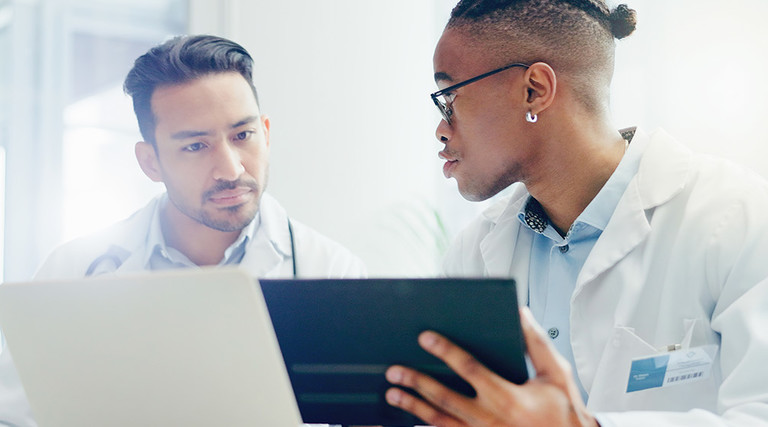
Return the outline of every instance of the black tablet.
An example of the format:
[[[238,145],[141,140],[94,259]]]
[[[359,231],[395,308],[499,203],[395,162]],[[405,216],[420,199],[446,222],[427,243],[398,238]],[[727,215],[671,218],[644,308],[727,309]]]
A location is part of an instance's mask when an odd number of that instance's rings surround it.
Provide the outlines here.
[[[385,370],[394,363],[409,366],[431,375],[458,391],[471,396],[475,391],[443,363],[420,348],[417,342],[418,333],[428,329],[441,333],[466,349],[492,370],[514,383],[522,384],[528,377],[524,355],[525,347],[520,326],[515,284],[512,279],[369,279],[259,280],[300,410],[304,422],[349,425],[411,426],[425,423],[403,411],[386,403],[384,393],[391,386],[384,377]]]

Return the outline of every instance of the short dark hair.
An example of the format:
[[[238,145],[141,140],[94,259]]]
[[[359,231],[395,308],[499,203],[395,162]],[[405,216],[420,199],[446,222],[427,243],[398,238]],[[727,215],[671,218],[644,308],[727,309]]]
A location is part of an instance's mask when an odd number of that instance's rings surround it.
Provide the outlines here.
[[[609,89],[614,67],[615,41],[631,34],[636,28],[636,12],[622,4],[611,11],[603,0],[461,0],[452,11],[447,27],[462,31],[477,48],[487,50],[491,57],[498,58],[499,63],[490,66],[502,66],[509,62],[547,62],[557,72],[567,76],[581,101],[593,110],[607,107]]]
[[[250,85],[258,106],[258,95],[252,79],[253,60],[249,53],[240,45],[230,40],[210,35],[189,35],[175,37],[151,49],[135,61],[133,68],[129,72],[123,85],[125,93],[132,97],[134,109],[142,136],[145,141],[155,144],[155,135],[156,121],[151,106],[151,98],[156,88],[163,86],[181,84],[214,73],[239,72]]]

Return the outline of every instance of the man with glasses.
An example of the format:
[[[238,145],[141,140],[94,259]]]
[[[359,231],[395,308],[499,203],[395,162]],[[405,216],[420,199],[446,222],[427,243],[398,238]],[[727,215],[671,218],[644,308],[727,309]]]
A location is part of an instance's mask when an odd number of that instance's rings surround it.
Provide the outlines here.
[[[512,384],[480,365],[472,356],[434,332],[424,332],[418,339],[424,349],[442,359],[477,390],[475,398],[456,394],[427,376],[403,366],[390,367],[386,376],[394,386],[387,393],[387,400],[435,426],[557,426],[768,425],[768,372],[764,369],[768,340],[764,332],[768,315],[768,184],[754,174],[722,161],[694,154],[663,132],[649,134],[635,128],[618,131],[609,123],[609,89],[613,71],[615,39],[630,35],[635,27],[635,12],[624,5],[611,10],[600,0],[461,0],[454,9],[434,53],[435,80],[441,89],[431,96],[444,118],[437,127],[446,178],[455,178],[463,198],[482,201],[512,185],[511,192],[461,233],[445,258],[446,275],[510,277],[517,279],[524,335],[535,377],[522,385]]]

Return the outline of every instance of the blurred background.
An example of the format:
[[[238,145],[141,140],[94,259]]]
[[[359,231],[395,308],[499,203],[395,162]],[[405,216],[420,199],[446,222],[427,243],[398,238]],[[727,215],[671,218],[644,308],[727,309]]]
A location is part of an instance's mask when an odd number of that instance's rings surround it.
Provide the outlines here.
[[[455,0],[328,0],[324,1],[214,0],[0,0],[0,269],[4,281],[28,280],[47,254],[62,241],[99,230],[138,209],[164,188],[143,176],[133,156],[133,145],[140,137],[128,97],[122,93],[122,82],[134,59],[154,45],[178,33],[209,33],[231,38],[245,46],[256,59],[255,81],[264,111],[272,120],[272,163],[269,191],[283,203],[292,217],[341,242],[364,259],[372,276],[429,276],[438,273],[441,254],[453,236],[490,202],[472,203],[461,199],[454,182],[443,179],[434,132],[440,116],[427,95],[434,90],[432,52]],[[768,12],[766,0],[743,0],[728,3],[712,0],[630,0],[628,4],[639,12],[639,28],[634,35],[618,43],[612,105],[616,128],[635,125],[651,129],[662,127],[693,149],[727,157],[768,177],[767,139],[762,124],[768,117],[768,31],[762,21]]]

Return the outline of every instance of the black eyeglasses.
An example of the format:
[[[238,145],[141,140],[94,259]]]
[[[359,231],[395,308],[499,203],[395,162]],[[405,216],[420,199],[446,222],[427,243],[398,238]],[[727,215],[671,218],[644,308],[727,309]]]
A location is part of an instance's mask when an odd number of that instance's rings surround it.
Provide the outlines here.
[[[451,118],[453,114],[453,109],[448,105],[453,101],[447,97],[454,95],[450,93],[460,88],[500,72],[515,67],[529,68],[529,64],[517,63],[513,63],[485,73],[463,81],[431,94],[430,96],[437,107],[448,124],[451,124]],[[445,101],[439,99],[441,96],[445,98]]]

